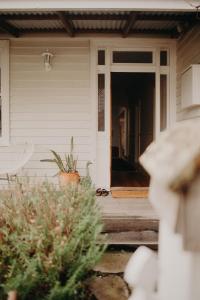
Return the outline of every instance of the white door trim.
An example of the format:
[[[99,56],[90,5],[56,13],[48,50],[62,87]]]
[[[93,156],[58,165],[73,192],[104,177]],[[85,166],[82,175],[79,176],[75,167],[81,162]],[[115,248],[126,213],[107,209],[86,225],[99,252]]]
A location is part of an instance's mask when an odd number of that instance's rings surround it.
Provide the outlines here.
[[[110,188],[110,161],[111,149],[110,145],[111,127],[110,125],[111,121],[111,107],[110,103],[111,99],[110,78],[111,72],[131,72],[139,73],[137,72],[156,73],[156,92],[155,121],[156,125],[155,134],[155,138],[159,137],[160,131],[160,74],[166,74],[169,76],[168,99],[168,105],[167,128],[171,127],[175,123],[176,107],[176,43],[174,40],[164,39],[127,39],[126,43],[123,39],[112,38],[112,40],[96,39],[95,40],[91,39],[91,97],[92,101],[93,137],[92,145],[94,146],[92,150],[93,172],[94,174],[93,179],[97,187],[101,187]],[[111,63],[111,55],[112,49],[117,49],[115,48],[124,50],[128,48],[137,49],[149,48],[149,50],[155,49],[155,64],[146,65],[142,64],[124,64],[120,65]],[[97,132],[98,108],[97,81],[97,74],[102,72],[106,75],[105,100],[105,132]],[[169,67],[160,67],[160,50],[169,49],[170,57]],[[97,66],[97,53],[98,49],[106,49],[106,66]],[[100,146],[104,153],[98,152],[99,143],[103,144]]]

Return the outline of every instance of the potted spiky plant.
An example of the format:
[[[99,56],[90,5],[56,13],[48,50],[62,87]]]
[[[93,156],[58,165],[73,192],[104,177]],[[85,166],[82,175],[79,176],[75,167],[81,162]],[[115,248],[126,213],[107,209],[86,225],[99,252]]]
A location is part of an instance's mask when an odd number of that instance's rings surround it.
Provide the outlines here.
[[[53,159],[43,159],[40,161],[44,162],[48,162],[55,163],[59,169],[59,174],[58,172],[59,180],[60,184],[63,185],[70,183],[75,183],[77,184],[80,180],[80,176],[77,170],[77,163],[78,159],[76,158],[75,160],[73,152],[74,150],[74,140],[72,136],[71,138],[70,152],[69,154],[65,154],[65,158],[63,161],[59,154],[53,150],[50,150],[54,157]]]

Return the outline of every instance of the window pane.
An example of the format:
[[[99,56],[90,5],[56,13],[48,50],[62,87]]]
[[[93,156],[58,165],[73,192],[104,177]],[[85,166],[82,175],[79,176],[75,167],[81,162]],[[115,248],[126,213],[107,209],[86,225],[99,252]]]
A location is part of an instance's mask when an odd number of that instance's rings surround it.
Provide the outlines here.
[[[105,50],[98,50],[98,65],[105,65]]]
[[[105,74],[98,74],[98,131],[104,131],[105,129]]]
[[[168,54],[166,50],[162,50],[161,52],[160,50],[160,65],[163,66],[167,66],[168,64]]]
[[[153,53],[150,51],[113,51],[113,63],[152,63],[153,61]]]
[[[162,131],[166,129],[167,125],[167,75],[160,75],[160,130]]]

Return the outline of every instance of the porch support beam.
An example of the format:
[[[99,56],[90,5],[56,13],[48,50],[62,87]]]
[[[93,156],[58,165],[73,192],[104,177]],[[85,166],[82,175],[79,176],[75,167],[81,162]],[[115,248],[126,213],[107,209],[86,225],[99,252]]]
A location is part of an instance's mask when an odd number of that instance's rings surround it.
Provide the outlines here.
[[[75,35],[75,34],[72,22],[71,21],[66,18],[68,17],[66,17],[64,12],[57,12],[57,15],[62,23],[65,30],[68,34],[70,37],[74,37]]]
[[[149,35],[149,34],[163,36],[167,37],[171,37],[172,33],[171,30],[167,30],[147,29],[141,29],[143,30],[137,29],[133,29],[129,31],[129,35],[135,35],[140,34],[140,35],[144,34]],[[121,35],[121,30],[117,29],[76,29],[76,34],[114,34]],[[20,32],[24,34],[33,33],[65,33],[66,31],[64,28],[62,29],[22,29]]]
[[[6,21],[0,18],[0,30],[14,37],[19,37],[20,35],[20,33],[18,29],[14,26],[10,24]]]
[[[170,36],[171,34],[171,30],[167,30],[151,29],[132,29],[129,31],[129,35],[140,34],[150,34],[157,35],[155,34],[162,35],[166,35]],[[79,33],[97,33],[120,34],[121,36],[121,31],[118,29],[76,29],[76,33],[78,34]]]
[[[131,12],[129,17],[126,23],[122,32],[122,36],[125,37],[127,37],[129,33],[133,28],[134,25],[137,20],[137,13],[133,12]]]

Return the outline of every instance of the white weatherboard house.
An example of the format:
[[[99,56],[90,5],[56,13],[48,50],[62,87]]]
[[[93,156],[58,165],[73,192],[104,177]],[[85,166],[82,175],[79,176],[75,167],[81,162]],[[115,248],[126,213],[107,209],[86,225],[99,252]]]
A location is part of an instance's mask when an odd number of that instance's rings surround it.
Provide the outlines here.
[[[161,132],[175,123],[200,116],[200,27],[200,1],[167,0],[110,0],[86,1],[82,0],[64,1],[38,0],[32,1],[0,0],[0,53],[1,75],[1,119],[0,156],[2,165],[11,164],[7,146],[11,143],[16,144],[31,142],[36,146],[34,154],[23,170],[27,174],[40,180],[46,177],[55,181],[56,166],[39,160],[50,157],[49,148],[64,154],[69,148],[71,135],[75,141],[75,150],[79,160],[78,167],[80,174],[84,176],[86,161],[92,161],[91,174],[96,186],[110,189],[111,186],[138,186],[146,184],[138,168],[138,158],[152,140],[157,138]],[[44,52],[51,53],[52,68],[48,71],[44,64]]]

